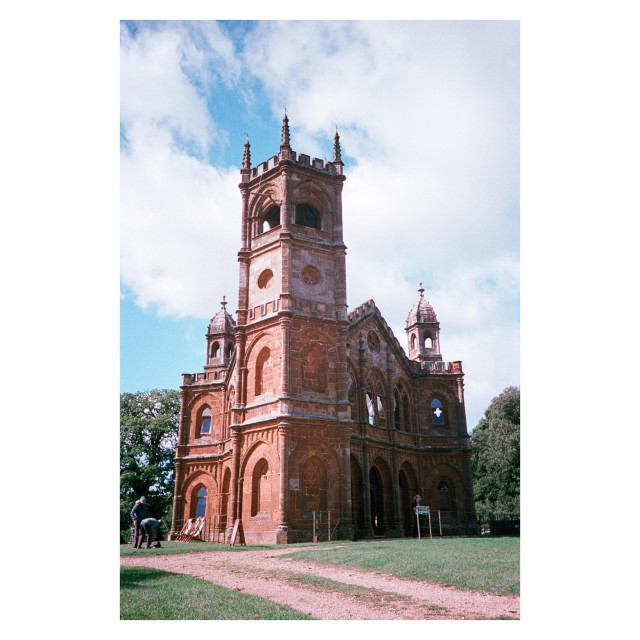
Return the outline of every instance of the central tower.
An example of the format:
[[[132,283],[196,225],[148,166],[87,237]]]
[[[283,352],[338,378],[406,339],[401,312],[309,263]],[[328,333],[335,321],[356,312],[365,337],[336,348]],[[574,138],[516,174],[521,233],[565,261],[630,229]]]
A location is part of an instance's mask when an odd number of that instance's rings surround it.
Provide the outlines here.
[[[235,455],[233,478],[246,480],[231,489],[231,508],[244,522],[251,518],[264,529],[262,539],[283,542],[291,541],[290,529],[306,529],[313,512],[339,512],[342,529],[350,527],[349,437],[350,407],[347,395],[347,304],[341,197],[344,179],[339,137],[336,131],[332,163],[294,152],[290,145],[289,121],[285,114],[279,154],[252,168],[249,140],[246,144],[241,172],[242,219],[236,340],[236,362],[232,381],[230,433],[234,452],[249,451],[255,442],[256,455],[245,456],[245,468],[239,468],[240,460]]]

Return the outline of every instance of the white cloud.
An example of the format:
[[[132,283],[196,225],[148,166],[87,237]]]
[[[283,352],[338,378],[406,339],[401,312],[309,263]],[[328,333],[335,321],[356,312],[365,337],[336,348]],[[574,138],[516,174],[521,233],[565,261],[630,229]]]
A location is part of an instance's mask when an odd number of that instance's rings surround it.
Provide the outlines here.
[[[229,274],[235,262],[239,231],[227,222],[238,210],[238,168],[213,168],[203,158],[211,144],[224,142],[209,115],[206,98],[196,85],[213,81],[207,70],[215,56],[211,45],[218,28],[204,27],[196,32],[201,49],[191,40],[192,32],[179,23],[173,29],[143,27],[133,40],[126,28],[122,29],[121,66],[121,115],[126,141],[121,154],[121,271],[123,283],[131,290],[140,306],[156,305],[161,313],[182,316],[211,314],[223,293],[232,301],[237,287],[237,276],[230,283]],[[218,47],[228,57],[230,44],[224,40]],[[229,69],[220,75],[229,80]]]
[[[249,100],[251,78],[259,80],[278,119],[285,104],[291,120],[293,149],[313,156],[330,157],[335,123],[340,128],[346,177],[343,200],[345,241],[347,245],[348,297],[351,308],[372,297],[404,346],[404,322],[421,280],[441,322],[443,356],[449,360],[462,359],[466,370],[469,425],[474,426],[488,402],[508,384],[518,384],[519,121],[518,25],[510,22],[307,22],[259,22],[245,35],[240,55],[217,23],[178,24],[137,33],[135,41],[123,33],[122,114],[128,144],[122,156],[123,279],[142,304],[156,303],[164,313],[210,316],[223,292],[232,304],[236,294],[240,204],[237,168],[209,167],[202,158],[209,145],[226,143],[226,132],[218,129],[209,114],[217,82]],[[239,125],[251,133],[251,121]],[[209,92],[209,112],[204,94]]]

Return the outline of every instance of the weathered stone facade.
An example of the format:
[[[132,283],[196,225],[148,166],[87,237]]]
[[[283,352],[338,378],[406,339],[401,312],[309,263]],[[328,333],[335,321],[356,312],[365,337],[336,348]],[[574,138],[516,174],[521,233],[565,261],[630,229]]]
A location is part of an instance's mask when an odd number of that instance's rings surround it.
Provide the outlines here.
[[[311,540],[314,511],[323,530],[344,538],[380,535],[400,536],[412,532],[412,497],[420,492],[424,504],[446,516],[455,513],[456,523],[472,524],[474,511],[461,362],[442,362],[437,317],[421,292],[407,319],[408,357],[371,299],[348,314],[341,197],[344,180],[339,138],[335,137],[333,163],[296,153],[290,148],[288,120],[285,115],[280,153],[252,169],[248,141],[241,170],[242,230],[239,255],[239,300],[236,323],[226,309],[226,301],[210,322],[207,334],[207,358],[203,373],[183,374],[181,423],[176,458],[176,476],[172,536],[186,518],[209,515],[218,529],[229,532],[236,518],[241,518],[247,542],[282,543]]]

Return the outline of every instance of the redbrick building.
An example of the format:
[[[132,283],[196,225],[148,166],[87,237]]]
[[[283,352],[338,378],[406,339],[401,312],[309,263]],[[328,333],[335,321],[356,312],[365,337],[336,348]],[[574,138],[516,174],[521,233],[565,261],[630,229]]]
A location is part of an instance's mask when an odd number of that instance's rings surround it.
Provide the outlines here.
[[[217,529],[228,532],[236,518],[241,518],[247,542],[283,543],[310,540],[315,517],[321,540],[329,528],[336,537],[402,536],[412,531],[412,497],[418,492],[431,510],[434,529],[473,529],[474,511],[461,362],[442,362],[437,315],[424,297],[422,286],[407,319],[408,357],[371,299],[348,313],[341,197],[344,181],[339,136],[335,136],[333,162],[326,162],[292,151],[286,114],[279,154],[252,168],[247,140],[241,173],[242,212],[237,323],[226,310],[226,301],[207,327],[207,360],[201,374],[183,374],[181,422],[176,457],[176,477],[172,536],[185,519],[205,514]]]

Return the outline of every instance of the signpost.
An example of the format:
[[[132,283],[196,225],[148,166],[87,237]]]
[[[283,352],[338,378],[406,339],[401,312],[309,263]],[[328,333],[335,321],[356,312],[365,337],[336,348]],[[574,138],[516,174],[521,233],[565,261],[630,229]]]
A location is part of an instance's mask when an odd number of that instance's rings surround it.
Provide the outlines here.
[[[416,516],[417,527],[418,533],[418,539],[421,540],[420,527],[420,521],[419,519],[420,515],[428,515],[429,531],[429,536],[432,540],[432,531],[431,526],[430,511],[428,506],[424,506],[418,505],[414,509]]]

